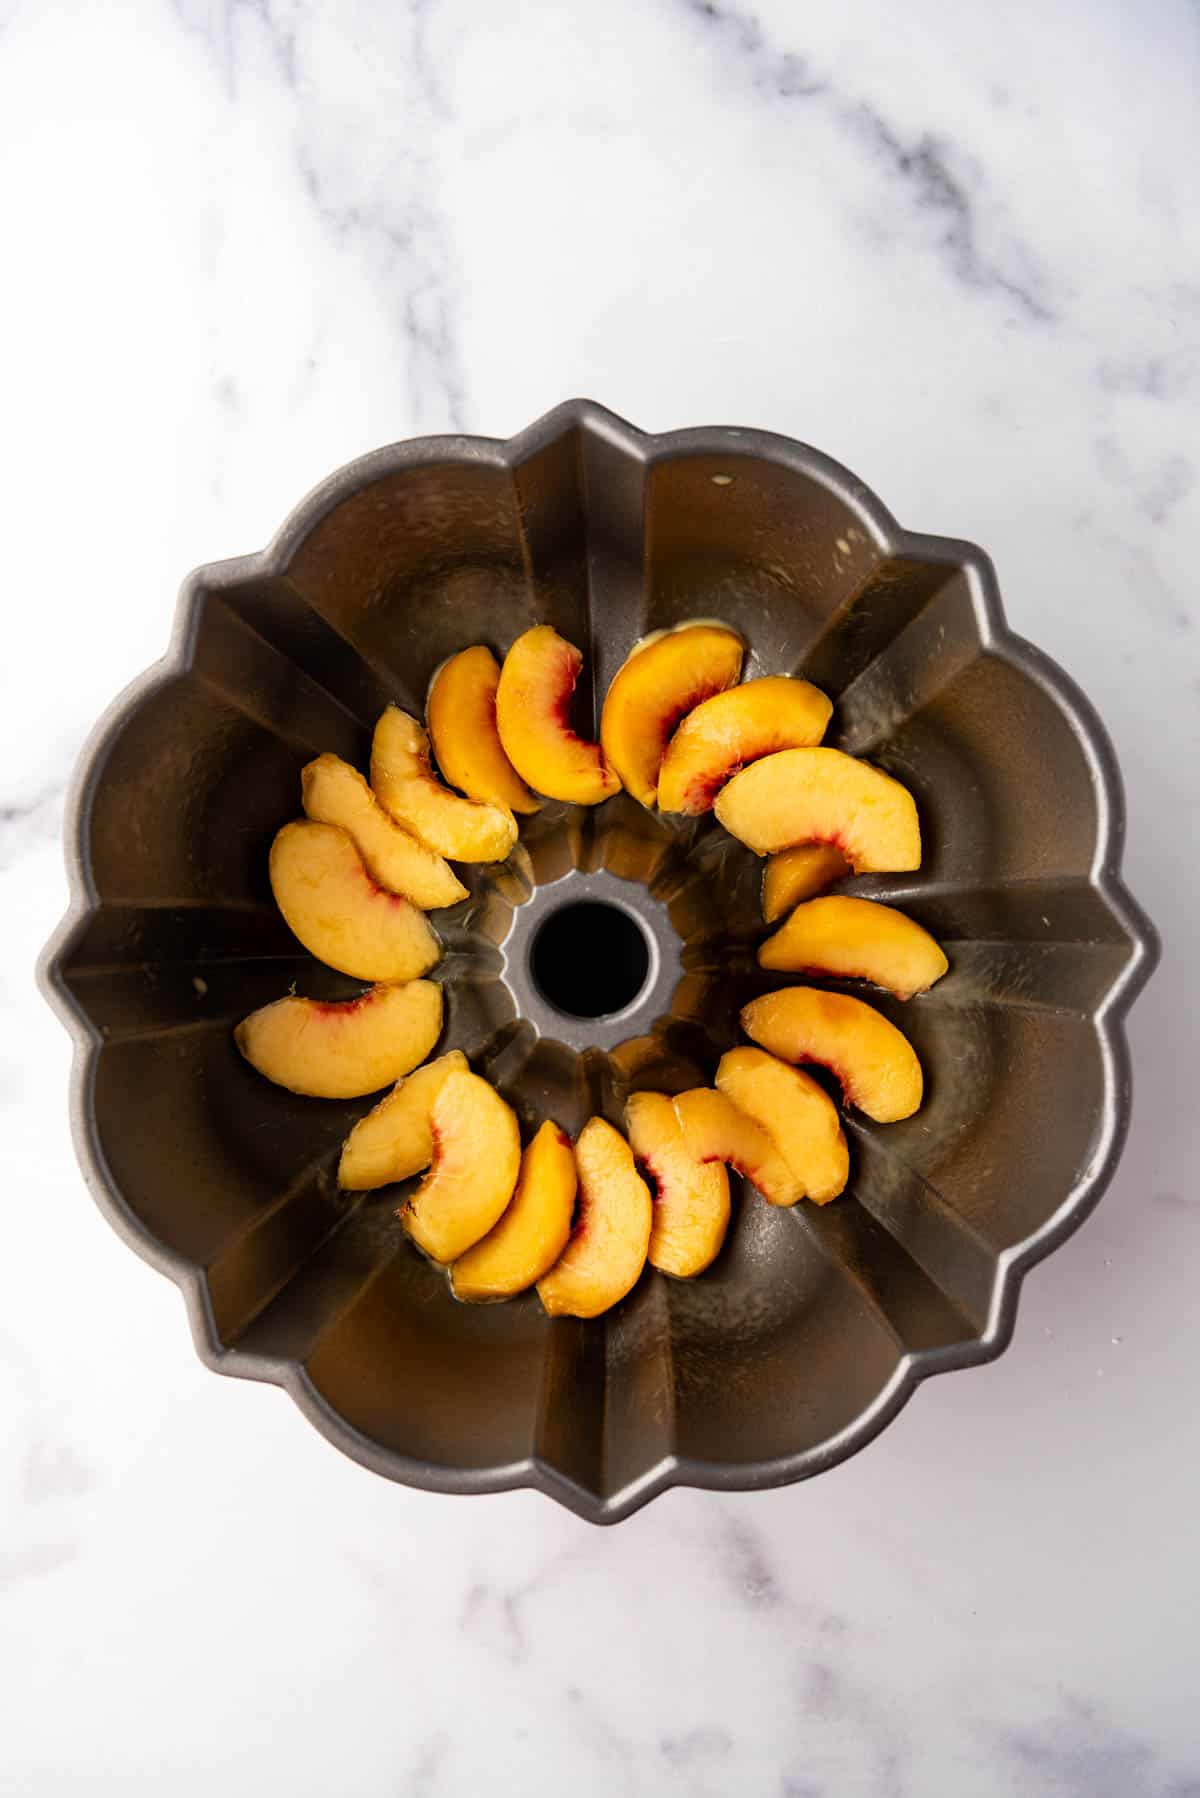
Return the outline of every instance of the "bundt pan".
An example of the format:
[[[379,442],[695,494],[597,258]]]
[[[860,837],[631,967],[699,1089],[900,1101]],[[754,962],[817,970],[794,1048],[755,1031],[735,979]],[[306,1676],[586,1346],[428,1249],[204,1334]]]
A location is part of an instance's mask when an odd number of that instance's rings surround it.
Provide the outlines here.
[[[45,960],[44,982],[77,1039],[73,1128],[98,1203],[135,1249],[181,1286],[201,1357],[217,1371],[281,1384],[332,1443],[377,1472],[422,1488],[468,1494],[532,1485],[597,1523],[618,1520],[670,1485],[756,1489],[816,1474],[869,1442],[925,1376],[994,1358],[1011,1335],[1021,1275],[1083,1220],[1114,1170],[1131,1103],[1123,1016],[1156,957],[1154,933],[1122,887],[1120,780],[1101,725],[1062,672],[1005,628],[990,562],[971,544],[904,532],[860,481],[817,451],[761,431],[710,428],[648,437],[592,403],[570,402],[508,442],[453,436],[400,443],[343,468],[301,504],[267,552],[202,568],[185,585],[170,653],[109,712],[81,763],[68,831],[75,900]],[[313,1101],[269,1085],[238,1056],[231,1033],[238,1017],[289,990],[340,998],[355,987],[304,954],[274,907],[266,873],[271,835],[298,811],[300,767],[326,749],[365,766],[371,726],[388,700],[420,711],[432,671],[452,651],[481,640],[500,653],[523,628],[544,620],[586,650],[596,700],[639,635],[699,615],[729,621],[749,643],[747,673],[802,672],[836,701],[828,742],[881,763],[915,793],[927,848],[920,875],[847,883],[897,901],[946,945],[950,974],[907,1007],[870,994],[911,1036],[927,1069],[927,1103],[908,1121],[880,1128],[850,1115],[851,1187],[833,1206],[775,1210],[745,1191],[719,1261],[692,1283],[647,1272],[626,1302],[596,1322],[546,1318],[534,1294],[504,1305],[460,1305],[394,1221],[395,1190],[350,1198],[334,1184],[338,1145],[371,1101]],[[617,1122],[630,1087],[676,1090],[710,1078],[746,997],[784,982],[756,970],[760,863],[712,822],[659,819],[623,795],[592,812],[547,803],[504,867],[469,869],[470,897],[434,918],[445,940],[446,1048],[459,1046],[517,1108],[526,1131],[545,1115],[574,1131],[595,1110]],[[570,1016],[574,989],[553,982],[611,956],[613,1015]],[[541,921],[577,898],[633,918],[637,944],[603,911],[560,918],[555,946],[536,962]]]

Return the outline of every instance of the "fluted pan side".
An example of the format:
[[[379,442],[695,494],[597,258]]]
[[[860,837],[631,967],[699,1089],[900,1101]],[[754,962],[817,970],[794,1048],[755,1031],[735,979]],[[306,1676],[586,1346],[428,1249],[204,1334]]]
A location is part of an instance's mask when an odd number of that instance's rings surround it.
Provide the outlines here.
[[[225,1371],[282,1383],[337,1445],[384,1474],[441,1490],[478,1491],[531,1483],[599,1522],[623,1516],[666,1485],[763,1486],[816,1473],[869,1440],[925,1374],[994,1356],[1011,1329],[1020,1272],[1083,1218],[1113,1168],[1127,1117],[1128,1079],[1120,1017],[1154,961],[1154,935],[1119,884],[1120,786],[1103,732],[1064,676],[1005,630],[990,564],[972,546],[903,532],[858,480],[813,450],[763,433],[719,429],[648,438],[597,407],[575,402],[507,443],[456,437],[393,446],[341,472],[303,503],[265,554],[200,570],[186,586],[171,654],[107,720],[78,777],[71,912],[46,960],[45,983],[78,1034],[76,1133],[94,1187],[116,1225],[186,1289],[200,1352]],[[920,874],[846,881],[841,889],[896,901],[946,945],[950,974],[909,1004],[869,995],[912,1038],[927,1071],[925,1106],[896,1126],[850,1116],[851,1186],[831,1207],[777,1211],[741,1190],[725,1249],[701,1280],[647,1275],[615,1312],[593,1322],[547,1318],[533,1293],[505,1305],[459,1305],[395,1220],[396,1190],[349,1196],[335,1184],[339,1143],[372,1102],[300,1099],[258,1077],[233,1046],[236,1019],[288,991],[334,1000],[359,989],[305,953],[274,908],[266,869],[271,837],[298,809],[300,768],[326,750],[365,767],[373,721],[391,700],[417,712],[442,659],[475,641],[501,652],[528,625],[550,622],[586,655],[574,722],[591,735],[607,685],[639,636],[694,617],[719,617],[745,634],[748,673],[804,673],[836,702],[827,742],[875,760],[910,786],[921,812],[926,857]],[[462,870],[468,897],[432,918],[443,941],[444,1049],[461,1048],[516,1108],[526,1137],[546,1115],[575,1131],[596,1111],[618,1124],[631,1090],[679,1091],[710,1079],[747,999],[797,978],[759,969],[761,864],[712,821],[653,816],[624,794],[593,812],[551,802],[526,820],[508,863]],[[599,1044],[526,1016],[518,951],[535,919],[578,879],[613,881],[654,919],[673,979],[621,1042]]]

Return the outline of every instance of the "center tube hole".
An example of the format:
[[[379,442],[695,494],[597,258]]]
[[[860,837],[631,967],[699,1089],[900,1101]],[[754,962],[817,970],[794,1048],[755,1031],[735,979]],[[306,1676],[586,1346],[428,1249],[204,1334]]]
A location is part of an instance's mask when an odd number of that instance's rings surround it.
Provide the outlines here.
[[[562,906],[548,917],[532,941],[531,966],[534,979],[544,998],[560,1011],[579,1018],[596,1018],[620,1012],[636,998],[645,984],[650,966],[650,947],[644,931],[635,918],[615,905],[586,900]]]

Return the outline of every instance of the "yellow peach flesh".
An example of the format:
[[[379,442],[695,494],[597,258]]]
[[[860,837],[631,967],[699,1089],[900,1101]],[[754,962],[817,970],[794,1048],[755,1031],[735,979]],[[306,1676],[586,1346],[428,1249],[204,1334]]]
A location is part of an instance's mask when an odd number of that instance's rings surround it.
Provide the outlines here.
[[[404,897],[423,910],[446,908],[466,897],[467,891],[443,857],[432,852],[387,814],[361,773],[335,755],[324,754],[307,765],[301,773],[302,805],[309,819],[343,828],[353,840],[371,877],[382,887]]]
[[[623,1136],[604,1120],[596,1116],[587,1122],[577,1141],[575,1151],[579,1182],[575,1217],[568,1242],[558,1261],[538,1283],[538,1295],[547,1314],[592,1317],[612,1307],[633,1288],[645,1265],[652,1223],[650,1190],[637,1172],[632,1151]]]
[[[436,1042],[442,1023],[442,995],[440,985],[417,979],[400,985],[378,985],[353,1000],[329,1003],[296,996],[285,997],[249,1015],[237,1027],[234,1038],[243,1056],[266,1078],[299,1094],[323,1098],[356,1098],[393,1084],[425,1060]]]
[[[913,798],[903,785],[871,764],[827,747],[787,749],[761,759],[734,776],[722,789],[715,802],[716,817],[723,827],[759,855],[773,854],[802,843],[826,843],[838,848],[855,873],[912,871],[921,866],[920,828]]]
[[[397,707],[389,705],[376,724],[371,753],[371,786],[386,811],[433,852],[465,863],[503,861],[517,840],[517,824],[511,812],[494,804],[484,804],[450,791],[433,773],[429,763],[429,739],[424,729],[415,719]]]
[[[716,1074],[717,1088],[764,1128],[803,1187],[805,1196],[819,1204],[827,1203],[844,1191],[849,1171],[848,1150],[836,1106],[820,1085],[801,1071],[758,1048],[739,1047],[724,1054]]]
[[[486,645],[474,645],[449,658],[436,672],[427,697],[426,716],[435,756],[445,780],[473,800],[495,805],[516,813],[529,814],[540,810],[540,802],[522,781],[503,750],[496,721],[496,697],[501,667]]]
[[[934,937],[903,913],[880,902],[852,896],[831,896],[811,900],[796,907],[778,931],[759,947],[758,961],[766,969],[866,979],[904,1000],[926,990],[945,974],[949,962]]]
[[[486,1235],[498,1221],[511,1200],[518,1177],[521,1155],[516,1115],[489,1083],[472,1072],[452,1071],[444,1081],[433,1102],[430,1120],[433,1154],[430,1170],[418,1189],[397,1213],[409,1237],[432,1259],[443,1264],[453,1262]]]
[[[581,739],[569,725],[570,705],[582,666],[582,653],[550,627],[542,624],[527,631],[514,642],[502,664],[496,699],[497,726],[505,753],[523,781],[537,793],[569,803],[594,806],[620,791],[620,782],[599,744]]]
[[[670,629],[635,647],[610,684],[603,706],[600,735],[603,751],[626,789],[642,804],[651,808],[656,802],[660,767],[676,729],[693,709],[730,686],[738,679],[744,652],[741,638],[723,625],[692,623]]]
[[[286,923],[306,949],[324,963],[355,978],[375,982],[404,982],[424,974],[440,959],[441,947],[424,914],[407,899],[384,890],[370,877],[350,836],[335,826],[299,820],[284,827],[275,837],[270,853],[269,873],[274,896]]]
[[[839,850],[829,844],[799,845],[770,856],[765,863],[762,886],[762,909],[764,922],[773,923],[792,909],[795,905],[820,893],[827,887],[851,874],[849,865]]]
[[[399,1081],[395,1088],[355,1125],[343,1145],[338,1172],[338,1185],[348,1191],[368,1191],[407,1179],[427,1168],[433,1156],[433,1144],[430,1120],[436,1095],[452,1073],[468,1071],[468,1063],[461,1051],[451,1051]]]
[[[919,1059],[904,1034],[872,1006],[852,996],[793,986],[751,1001],[741,1012],[742,1027],[753,1041],[788,1063],[815,1063],[828,1067],[840,1081],[847,1101],[879,1123],[894,1122],[914,1114],[923,1097],[923,1075]]]
[[[493,1229],[453,1265],[452,1276],[454,1295],[465,1302],[508,1298],[535,1284],[559,1258],[569,1237],[577,1184],[574,1155],[570,1139],[558,1126],[546,1120],[523,1153],[519,1178],[511,1203]]]
[[[740,1109],[726,1093],[709,1088],[696,1088],[675,1097],[674,1104],[689,1155],[702,1162],[720,1161],[729,1164],[754,1185],[770,1204],[787,1207],[804,1198],[804,1189],[773,1140],[759,1122]]]
[[[730,1216],[729,1180],[723,1164],[697,1161],[688,1151],[674,1105],[670,1097],[653,1091],[632,1094],[625,1106],[625,1122],[631,1148],[653,1181],[653,1208],[648,1260],[657,1269],[678,1278],[694,1277],[710,1265],[723,1244]]]
[[[657,802],[661,810],[696,815],[709,811],[720,789],[742,768],[780,750],[816,745],[821,741],[833,708],[827,697],[806,680],[784,676],[768,676],[752,680],[706,700],[684,718],[668,745],[658,776]]]

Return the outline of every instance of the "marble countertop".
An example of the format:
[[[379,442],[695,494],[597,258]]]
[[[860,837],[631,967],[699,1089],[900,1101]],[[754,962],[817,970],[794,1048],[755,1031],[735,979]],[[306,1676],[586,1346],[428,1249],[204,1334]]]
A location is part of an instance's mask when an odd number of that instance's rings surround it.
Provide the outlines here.
[[[1200,962],[1191,941],[1198,816],[1200,257],[1195,188],[1200,15],[1186,0],[864,4],[426,0],[125,0],[0,0],[0,155],[5,247],[0,327],[7,658],[0,726],[0,1115],[6,1223],[0,1278],[0,1736],[8,1793],[457,1797],[486,1791],[859,1798],[1196,1798],[1197,1418],[1190,1383],[1200,1352],[1195,1078]],[[1011,619],[1081,681],[1112,730],[1129,788],[1128,881],[1164,934],[1166,964],[1133,1013],[1137,1116],[1118,1179],[1090,1223],[1027,1282],[1014,1346],[995,1366],[931,1382],[867,1452],[808,1485],[754,1496],[672,1492],[614,1531],[595,1530],[535,1494],[457,1500],[396,1489],[340,1458],[276,1390],[212,1377],[194,1360],[179,1295],[116,1240],[89,1200],[66,1137],[67,1036],[33,990],[31,964],[66,902],[59,836],[64,783],[93,717],[165,644],[178,579],[192,564],[258,547],[308,486],[357,452],[410,433],[459,428],[503,435],[580,392],[655,430],[716,421],[762,425],[815,442],[864,475],[907,526],[977,539],[995,555]]]

